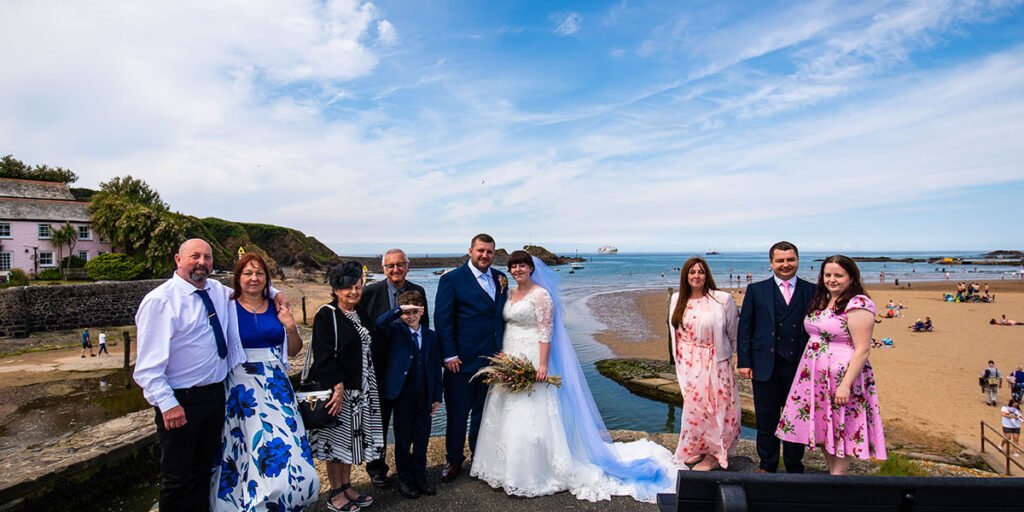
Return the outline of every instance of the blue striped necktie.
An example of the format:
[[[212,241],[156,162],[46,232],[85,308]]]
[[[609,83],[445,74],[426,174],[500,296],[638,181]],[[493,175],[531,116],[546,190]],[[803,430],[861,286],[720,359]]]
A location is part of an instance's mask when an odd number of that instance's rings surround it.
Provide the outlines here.
[[[205,307],[208,317],[209,322],[214,333],[219,357],[223,359],[226,358],[228,351],[224,334],[215,309],[209,294],[204,288],[195,292],[201,299]]]

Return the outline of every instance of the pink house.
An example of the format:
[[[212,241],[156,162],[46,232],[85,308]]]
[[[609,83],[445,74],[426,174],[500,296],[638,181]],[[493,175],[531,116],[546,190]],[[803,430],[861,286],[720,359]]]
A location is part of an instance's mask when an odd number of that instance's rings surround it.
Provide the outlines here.
[[[32,275],[48,268],[55,268],[59,265],[57,248],[51,241],[51,231],[67,222],[76,227],[79,238],[72,253],[86,260],[112,251],[110,243],[102,239],[90,228],[90,216],[87,209],[88,202],[77,202],[67,185],[62,183],[0,178],[0,276],[13,268],[19,268]]]

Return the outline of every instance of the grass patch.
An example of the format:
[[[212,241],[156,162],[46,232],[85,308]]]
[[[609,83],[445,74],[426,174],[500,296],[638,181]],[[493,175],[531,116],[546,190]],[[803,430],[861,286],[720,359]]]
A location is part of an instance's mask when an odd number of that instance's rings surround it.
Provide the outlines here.
[[[890,452],[887,459],[880,464],[878,474],[880,476],[929,476],[929,473],[922,468],[917,462],[908,458],[900,453]]]

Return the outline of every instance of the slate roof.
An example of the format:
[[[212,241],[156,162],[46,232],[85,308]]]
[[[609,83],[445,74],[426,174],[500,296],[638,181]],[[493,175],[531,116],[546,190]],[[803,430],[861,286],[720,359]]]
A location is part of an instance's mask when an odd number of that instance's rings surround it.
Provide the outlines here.
[[[84,202],[38,199],[28,199],[0,197],[0,220],[9,221],[69,222],[82,223],[89,223],[91,219],[87,209],[88,203]]]
[[[59,200],[65,200],[74,201],[74,197],[67,185],[63,183],[37,181],[6,178],[0,178],[0,198],[12,197],[13,198],[25,198]]]

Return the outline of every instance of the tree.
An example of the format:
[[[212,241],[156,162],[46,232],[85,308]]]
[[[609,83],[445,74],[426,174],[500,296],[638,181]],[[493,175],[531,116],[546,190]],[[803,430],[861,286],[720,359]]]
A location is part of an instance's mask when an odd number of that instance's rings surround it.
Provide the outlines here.
[[[170,211],[168,205],[161,200],[158,193],[141,180],[128,176],[113,179],[100,185],[100,190],[93,195],[89,208],[94,228],[110,241],[112,245],[140,262],[152,273],[161,274],[173,269],[173,257],[179,245],[184,239],[186,223],[182,215]]]
[[[0,158],[0,178],[9,178],[33,180],[66,183],[72,183],[78,180],[78,176],[69,170],[58,167],[52,167],[45,165],[37,165],[32,167],[19,160],[15,159],[11,154]]]
[[[69,223],[66,223],[59,227],[55,227],[51,225],[51,243],[58,249],[58,261],[63,262],[64,257],[63,249],[67,245],[69,255],[72,254],[74,247],[77,243],[78,237],[78,233],[77,228]],[[61,272],[67,271],[65,267]]]

